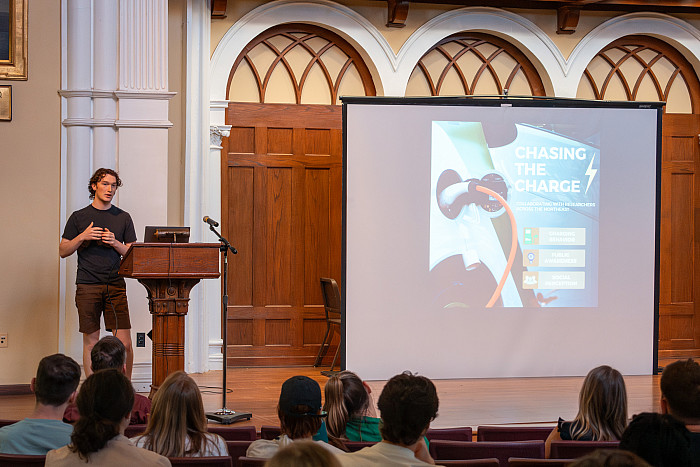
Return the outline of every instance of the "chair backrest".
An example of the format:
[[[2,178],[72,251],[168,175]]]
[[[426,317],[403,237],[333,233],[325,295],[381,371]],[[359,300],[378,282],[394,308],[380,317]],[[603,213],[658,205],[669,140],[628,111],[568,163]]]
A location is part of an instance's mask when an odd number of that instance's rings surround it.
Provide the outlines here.
[[[125,430],[124,434],[127,438],[131,438],[139,435],[146,431],[145,430],[147,425],[143,424],[134,424],[132,425],[128,425]]]
[[[0,419],[0,427],[1,427],[13,424],[18,422],[20,420],[12,420],[4,419]]]
[[[347,448],[348,448],[349,452],[355,452],[367,447],[374,445],[377,442],[357,441],[345,441],[344,443]]]
[[[204,466],[211,467],[233,467],[232,457],[228,456],[223,456],[219,457],[169,457],[172,466],[196,466],[200,467]]]
[[[480,459],[458,460],[441,460],[439,464],[446,467],[451,466],[479,467],[496,467],[500,466],[498,458],[487,458],[485,459]]]
[[[559,440],[551,442],[550,458],[557,459],[575,459],[588,454],[598,449],[617,449],[619,446],[619,441],[570,441]],[[529,457],[527,456],[517,456],[520,457]]]
[[[341,302],[340,291],[336,281],[331,278],[320,278],[325,310],[327,319],[341,319]]]
[[[262,425],[260,429],[260,439],[272,440],[276,438],[281,435],[281,427],[277,426]]]
[[[509,467],[565,467],[569,465],[574,462],[574,459],[540,459],[518,458],[513,458],[509,458],[508,463]]]
[[[245,440],[227,440],[226,443],[228,449],[229,455],[232,459],[237,459],[240,457],[245,457],[248,448],[253,441]]]
[[[225,440],[244,440],[253,441],[257,439],[257,432],[254,426],[240,426],[216,425],[209,425],[207,428],[209,432],[219,435]]]
[[[479,426],[477,429],[477,441],[516,441],[539,440],[545,441],[554,428],[550,427],[529,427],[507,426]]]
[[[259,458],[239,457],[236,462],[236,467],[251,467],[264,466],[269,459],[263,458]]]
[[[472,427],[456,427],[454,428],[433,429],[433,428],[428,429],[426,436],[429,441],[438,440],[468,441],[472,441],[473,438]]]
[[[28,455],[8,454],[0,453],[0,467],[12,467],[16,466],[33,467],[44,467],[46,455]]]
[[[545,445],[544,441],[487,442],[472,442],[441,440],[435,440],[430,442],[429,450],[431,455],[436,461],[449,460],[483,459],[488,458],[498,458],[500,466],[507,467],[509,457],[544,458],[545,450]]]

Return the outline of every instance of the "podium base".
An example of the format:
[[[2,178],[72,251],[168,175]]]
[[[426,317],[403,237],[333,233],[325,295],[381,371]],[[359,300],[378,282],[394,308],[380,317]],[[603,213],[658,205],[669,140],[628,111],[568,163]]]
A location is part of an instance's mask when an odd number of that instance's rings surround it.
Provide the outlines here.
[[[234,423],[239,421],[246,420],[251,420],[252,414],[248,412],[237,412],[223,408],[215,412],[210,412],[206,413],[206,418],[217,422],[226,425]]]

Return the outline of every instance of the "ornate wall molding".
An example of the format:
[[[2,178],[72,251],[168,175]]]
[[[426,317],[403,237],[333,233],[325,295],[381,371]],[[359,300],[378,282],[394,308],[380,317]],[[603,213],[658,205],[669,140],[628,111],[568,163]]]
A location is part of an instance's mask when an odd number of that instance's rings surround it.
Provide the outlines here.
[[[221,145],[222,139],[229,136],[231,127],[230,125],[212,125],[210,128],[210,140],[211,148],[223,149]]]

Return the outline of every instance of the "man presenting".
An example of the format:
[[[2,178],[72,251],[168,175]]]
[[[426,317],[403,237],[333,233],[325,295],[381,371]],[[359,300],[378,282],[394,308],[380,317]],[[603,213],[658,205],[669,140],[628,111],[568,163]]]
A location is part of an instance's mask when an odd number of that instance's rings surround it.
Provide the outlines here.
[[[128,213],[111,204],[117,189],[122,183],[116,171],[100,167],[91,178],[88,185],[92,203],[86,207],[72,213],[66,224],[59,247],[59,254],[63,259],[78,251],[78,261],[75,299],[79,317],[79,330],[83,335],[83,367],[87,377],[91,374],[91,350],[100,337],[100,316],[103,316],[106,328],[122,341],[126,350],[126,376],[130,378],[133,365],[133,352],[125,280],[117,274],[121,258],[136,239],[133,223]]]

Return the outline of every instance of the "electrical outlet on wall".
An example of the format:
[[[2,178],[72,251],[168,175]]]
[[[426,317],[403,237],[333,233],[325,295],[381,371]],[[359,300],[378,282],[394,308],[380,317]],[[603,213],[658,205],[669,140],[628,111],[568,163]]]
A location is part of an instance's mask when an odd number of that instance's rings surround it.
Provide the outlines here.
[[[136,347],[145,347],[145,333],[141,332],[137,332],[136,335]]]
[[[0,348],[3,347],[8,347],[8,337],[7,333],[0,333]]]

